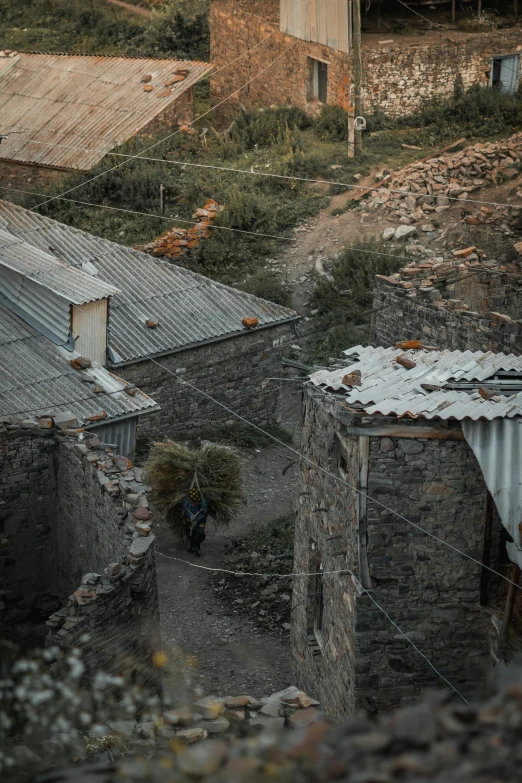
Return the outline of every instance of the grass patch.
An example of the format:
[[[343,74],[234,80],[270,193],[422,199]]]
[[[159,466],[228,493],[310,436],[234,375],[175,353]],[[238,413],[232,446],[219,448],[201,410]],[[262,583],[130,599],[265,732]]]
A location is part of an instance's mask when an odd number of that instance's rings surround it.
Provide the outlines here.
[[[262,427],[263,432],[248,426],[238,425],[233,425],[229,427],[217,429],[201,437],[203,440],[207,440],[239,448],[265,448],[274,444],[272,437],[276,438],[284,443],[289,444],[293,442],[292,434],[282,426],[277,425],[267,425]]]
[[[327,361],[329,357],[339,356],[342,350],[358,344],[366,345],[368,341],[375,279],[376,274],[388,275],[398,270],[405,262],[402,250],[373,239],[360,242],[357,248],[346,247],[332,269],[333,283],[325,278],[320,280],[313,293],[312,306],[319,310],[318,316],[320,327],[323,335],[316,348],[315,358],[320,361]],[[383,255],[372,254],[372,251],[387,254]]]
[[[295,524],[295,514],[289,514],[277,518],[264,525],[255,525],[243,540],[243,548],[255,551],[261,554],[271,554],[277,557],[282,557],[287,558],[290,564],[293,559],[294,538]]]
[[[273,271],[262,269],[256,272],[247,279],[245,283],[240,286],[241,290],[266,300],[285,306],[290,306],[291,294],[290,287],[276,274]]]

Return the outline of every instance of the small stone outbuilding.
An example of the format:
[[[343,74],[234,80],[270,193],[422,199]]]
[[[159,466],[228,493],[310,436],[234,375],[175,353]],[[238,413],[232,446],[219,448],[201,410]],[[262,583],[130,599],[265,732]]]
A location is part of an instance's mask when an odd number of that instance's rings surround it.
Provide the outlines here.
[[[259,425],[270,425],[278,422],[281,384],[280,360],[284,349],[293,342],[297,314],[292,310],[219,283],[160,258],[94,236],[5,201],[0,201],[0,284],[9,278],[4,294],[6,306],[17,311],[24,305],[23,318],[31,317],[33,326],[67,349],[82,345],[81,352],[153,397],[160,407],[139,422],[139,433],[152,437],[202,433],[236,422],[233,415],[183,381],[216,398],[221,403]],[[91,281],[90,288],[103,289],[102,293],[65,307],[63,300],[42,300],[42,286],[34,282],[30,297],[19,295],[27,290],[26,278],[33,273],[41,281],[43,270],[59,268]],[[38,296],[39,317],[35,319],[34,296]]]
[[[347,350],[340,366],[314,373],[303,393],[302,465],[297,517],[294,571],[314,575],[295,579],[291,631],[292,654],[298,685],[317,697],[327,711],[341,716],[372,700],[379,710],[414,701],[425,688],[444,684],[410,642],[464,695],[479,696],[488,668],[504,655],[489,611],[504,600],[505,584],[479,563],[496,570],[521,566],[520,524],[522,520],[522,489],[519,468],[522,463],[522,359],[493,353],[410,350],[403,348],[358,348]]]

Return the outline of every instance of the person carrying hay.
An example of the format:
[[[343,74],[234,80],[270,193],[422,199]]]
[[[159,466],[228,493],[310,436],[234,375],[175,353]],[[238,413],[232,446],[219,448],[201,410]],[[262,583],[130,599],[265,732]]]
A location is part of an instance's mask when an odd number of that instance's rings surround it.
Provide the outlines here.
[[[182,502],[182,513],[186,528],[186,534],[190,545],[189,552],[194,553],[197,557],[201,556],[201,545],[206,538],[205,529],[208,512],[208,505],[198,488],[193,487],[190,490],[187,498]]]

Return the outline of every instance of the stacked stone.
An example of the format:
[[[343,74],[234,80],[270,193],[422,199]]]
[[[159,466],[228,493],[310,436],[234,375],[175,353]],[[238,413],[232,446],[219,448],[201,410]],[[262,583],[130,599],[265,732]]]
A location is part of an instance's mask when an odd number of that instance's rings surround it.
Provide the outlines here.
[[[195,226],[189,229],[175,228],[168,231],[152,242],[142,247],[137,248],[156,257],[163,257],[174,260],[197,248],[202,240],[208,238],[211,226],[217,214],[225,208],[212,199],[208,199],[203,208],[197,209],[193,216],[196,221]]]
[[[166,711],[159,720],[139,723],[118,721],[108,727],[109,732],[123,739],[132,739],[138,743],[153,748],[168,748],[175,742],[192,745],[206,739],[214,740],[218,737],[229,740],[237,736],[254,735],[265,729],[302,728],[325,719],[325,715],[318,709],[319,703],[293,685],[284,690],[259,699],[246,695],[221,697],[210,696],[199,699],[194,704]]]
[[[456,153],[433,158],[425,162],[417,162],[392,175],[381,188],[372,191],[371,198],[366,201],[365,207],[372,209],[383,207],[402,223],[412,224],[427,220],[430,216],[447,210],[455,198],[465,203],[472,192],[488,185],[495,185],[508,178],[516,177],[519,173],[519,166],[522,154],[522,133],[518,133],[506,140],[496,143],[478,143]],[[489,218],[494,211],[486,207],[483,213],[485,219]]]

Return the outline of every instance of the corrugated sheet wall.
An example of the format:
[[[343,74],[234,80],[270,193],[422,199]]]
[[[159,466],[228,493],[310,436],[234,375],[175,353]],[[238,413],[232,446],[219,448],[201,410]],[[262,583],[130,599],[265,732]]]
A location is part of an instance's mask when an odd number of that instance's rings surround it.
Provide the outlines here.
[[[18,273],[6,267],[0,265],[0,294],[7,306],[12,305],[14,311],[23,317],[35,328],[57,344],[64,345],[68,344],[70,333],[70,303],[50,290],[37,284]]]
[[[129,459],[133,460],[136,442],[136,437],[137,417],[131,417],[126,419],[103,425],[93,425],[88,429],[100,437],[103,443],[117,445],[117,454],[128,457]]]
[[[103,299],[72,307],[72,331],[76,349],[80,354],[102,365],[106,365],[107,333],[108,299]]]
[[[321,43],[339,51],[349,53],[351,34],[349,28],[351,0],[280,0],[280,27],[281,31],[306,41]]]

